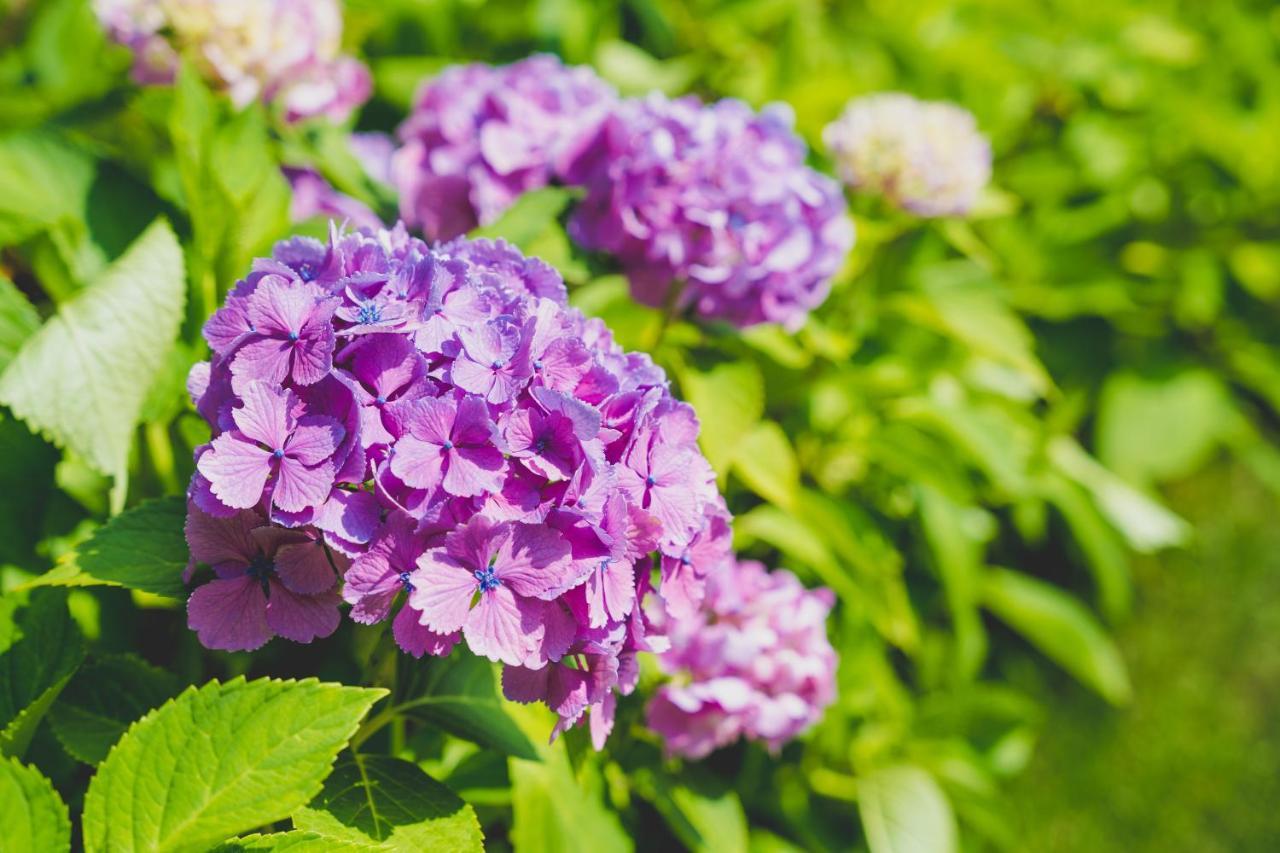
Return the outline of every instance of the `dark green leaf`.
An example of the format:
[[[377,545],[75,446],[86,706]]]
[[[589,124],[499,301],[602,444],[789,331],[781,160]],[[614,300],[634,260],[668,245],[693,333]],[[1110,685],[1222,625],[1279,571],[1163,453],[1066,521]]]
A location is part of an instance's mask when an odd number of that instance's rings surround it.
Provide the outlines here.
[[[444,660],[432,660],[422,695],[403,701],[400,706],[407,715],[459,737],[514,757],[536,760],[537,754],[529,740],[504,711],[496,692],[491,663],[471,655],[454,655]]]
[[[180,686],[176,676],[152,666],[132,654],[95,658],[82,666],[60,694],[49,715],[50,722],[55,735],[70,755],[87,764],[95,765],[103,760],[131,723],[176,694]]]
[[[52,590],[36,590],[31,593],[27,604],[18,608],[14,613],[9,645],[0,655],[0,754],[18,756],[24,753],[38,724],[81,662],[84,652],[81,635],[67,610],[65,592]]]

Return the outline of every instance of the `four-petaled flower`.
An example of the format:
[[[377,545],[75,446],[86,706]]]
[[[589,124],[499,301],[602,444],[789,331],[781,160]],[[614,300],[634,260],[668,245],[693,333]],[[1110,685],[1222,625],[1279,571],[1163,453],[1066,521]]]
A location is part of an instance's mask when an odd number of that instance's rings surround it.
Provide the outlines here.
[[[495,491],[501,487],[505,462],[495,443],[496,432],[484,402],[472,397],[457,399],[452,397],[426,398],[414,400],[397,409],[395,414],[406,433],[398,441],[390,463],[391,472],[412,488],[431,490],[439,486],[450,494],[463,497],[475,496],[487,491]]]
[[[339,299],[325,296],[323,291],[315,285],[286,280],[283,276],[269,275],[262,278],[246,302],[246,312],[253,329],[231,357],[231,372],[238,391],[250,382],[261,380],[273,385],[280,385],[287,379],[298,385],[307,385],[317,382],[330,372],[335,344],[335,335],[331,320],[339,304]]]

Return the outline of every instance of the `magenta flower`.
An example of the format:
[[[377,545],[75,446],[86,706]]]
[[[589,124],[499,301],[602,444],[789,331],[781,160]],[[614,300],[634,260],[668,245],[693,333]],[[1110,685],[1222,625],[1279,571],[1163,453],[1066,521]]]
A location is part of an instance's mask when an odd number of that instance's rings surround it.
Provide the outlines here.
[[[496,429],[483,402],[473,397],[416,399],[401,408],[397,416],[407,433],[396,443],[390,466],[392,472],[410,487],[429,490],[440,486],[450,494],[464,498],[500,489],[505,465],[502,454],[496,447]]]
[[[501,317],[459,332],[462,350],[451,369],[451,379],[460,388],[470,393],[476,394],[495,404],[507,403],[515,397],[531,376],[531,367],[521,352],[521,329]]]
[[[229,651],[254,650],[276,635],[303,643],[331,634],[339,625],[337,578],[321,543],[308,533],[269,526],[255,511],[241,511],[226,519],[214,519],[191,506],[186,523],[186,536],[193,560],[211,565],[217,577],[194,591],[188,603],[188,622],[206,647]]]
[[[409,602],[421,611],[423,622],[434,632],[447,634],[461,629],[472,652],[513,665],[521,665],[538,651],[544,640],[552,641],[545,657],[555,659],[566,650],[573,637],[547,637],[547,609],[559,605],[549,602],[572,582],[568,546],[549,529],[525,524],[493,523],[478,515],[464,527],[446,535],[444,547],[428,550],[418,561],[418,568],[409,578],[414,587]]]
[[[296,394],[289,389],[273,389],[263,382],[253,382],[243,390],[243,405],[231,412],[236,427],[215,438],[209,451],[201,456],[197,468],[208,481],[213,495],[229,508],[244,509],[258,505],[268,487],[270,505],[288,512],[298,512],[325,502],[336,475],[332,458],[346,432],[337,420],[329,416],[298,414],[303,410]]]
[[[309,284],[293,282],[274,275],[264,277],[247,299],[246,308],[252,331],[230,358],[231,372],[237,385],[260,380],[277,386],[288,380],[300,385],[312,384],[324,377],[331,370],[335,339],[331,319],[339,303],[337,299],[327,298],[319,288]]]
[[[538,701],[544,702],[559,718],[550,738],[552,742],[562,733],[579,721],[584,714],[591,708],[593,742],[597,750],[602,749],[604,741],[612,727],[614,707],[613,688],[618,684],[618,658],[605,654],[585,654],[574,656],[580,663],[576,668],[559,663],[550,663],[538,669],[512,666],[504,666],[502,678],[503,693],[507,699],[525,704]]]

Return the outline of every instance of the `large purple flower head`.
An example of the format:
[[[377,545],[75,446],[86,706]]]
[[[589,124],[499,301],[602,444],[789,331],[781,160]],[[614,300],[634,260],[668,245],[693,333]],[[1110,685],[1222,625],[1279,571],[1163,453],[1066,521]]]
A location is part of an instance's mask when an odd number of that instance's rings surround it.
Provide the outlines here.
[[[806,590],[789,571],[768,572],[762,564],[752,561],[735,562],[730,558],[712,571],[708,578],[705,601],[699,615],[676,622],[669,631],[670,649],[659,657],[662,667],[674,680],[660,688],[648,706],[648,725],[664,737],[667,752],[697,759],[741,737],[760,740],[775,750],[817,721],[834,698],[836,656],[826,636],[826,619],[834,600],[828,589]]]
[[[194,561],[211,565],[217,577],[192,593],[189,622],[207,646],[224,649],[256,648],[274,634],[304,642],[332,631],[337,623],[337,570],[352,619],[365,625],[393,617],[393,636],[410,655],[447,654],[458,644],[506,666],[504,689],[513,700],[544,701],[561,716],[557,732],[589,716],[598,743],[612,727],[615,694],[635,687],[635,654],[666,648],[660,628],[697,610],[709,572],[728,555],[728,519],[710,468],[697,446],[697,422],[690,408],[671,397],[663,373],[645,356],[621,351],[603,326],[567,306],[563,282],[553,269],[501,242],[459,240],[432,248],[399,226],[391,230],[332,231],[327,242],[297,238],[278,244],[272,258],[258,260],[204,327],[212,359],[195,367],[187,383],[197,410],[211,425],[212,441],[197,450],[188,527]]]
[[[474,64],[449,68],[421,89],[411,116],[398,129],[403,145],[393,159],[392,178],[401,195],[401,215],[410,226],[421,228],[432,239],[449,239],[496,219],[521,193],[550,184],[559,163],[593,129],[617,98],[613,89],[586,67],[565,67],[554,56],[538,55],[507,66]]]
[[[585,186],[587,194],[571,222],[571,234],[585,247],[614,254],[626,272],[635,298],[654,307],[692,308],[697,314],[742,326],[774,321],[795,329],[825,299],[832,279],[853,243],[853,228],[837,183],[805,166],[806,146],[792,129],[792,115],[785,105],[770,105],[758,114],[739,101],[723,100],[706,106],[694,97],[671,100],[657,94],[620,105],[565,166],[565,180]]]
[[[320,115],[341,122],[372,92],[369,72],[359,61],[339,55],[343,21],[337,0],[94,0],[94,10],[113,39],[134,51],[134,79],[141,83],[171,83],[181,55],[188,55],[211,84],[226,92],[239,108],[257,100],[280,105],[288,122]]]

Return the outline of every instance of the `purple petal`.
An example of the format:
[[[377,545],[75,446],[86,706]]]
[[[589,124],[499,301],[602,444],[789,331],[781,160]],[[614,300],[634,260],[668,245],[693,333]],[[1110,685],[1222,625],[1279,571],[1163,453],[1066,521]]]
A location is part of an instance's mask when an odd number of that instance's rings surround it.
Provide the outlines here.
[[[410,578],[414,588],[409,599],[411,605],[422,613],[423,624],[439,633],[446,634],[458,631],[466,623],[473,596],[477,588],[477,582],[472,572],[452,562],[449,558],[434,551],[428,551],[418,560],[418,569],[411,574]]]
[[[459,446],[445,454],[448,462],[442,482],[444,490],[459,497],[472,497],[488,492],[495,492],[501,489],[505,472],[505,463],[502,453],[494,447],[471,447]]]
[[[283,584],[272,581],[270,585],[270,595],[266,605],[266,622],[277,635],[299,643],[309,643],[316,638],[329,636],[336,630],[340,622],[339,604],[341,599],[334,590],[316,595],[301,595],[291,592]]]
[[[536,625],[536,617],[546,604],[521,600],[503,584],[481,595],[479,601],[467,616],[463,629],[468,646],[477,655],[512,665],[522,664],[530,649],[530,638],[527,629]]]
[[[439,635],[420,623],[420,612],[406,604],[393,620],[393,635],[397,644],[402,650],[416,658],[420,658],[425,654],[444,657],[448,655],[462,636],[457,632]]]
[[[286,544],[276,551],[274,561],[277,574],[282,584],[295,593],[313,595],[332,588],[335,580],[334,570],[322,545],[316,540],[303,543]]]
[[[318,293],[314,288],[289,282],[281,276],[267,275],[262,278],[254,292],[248,298],[248,315],[255,329],[261,334],[277,337],[287,337],[292,333],[296,335],[300,334],[304,324],[315,307]]]
[[[345,430],[337,420],[331,417],[316,415],[307,415],[300,419],[292,434],[283,445],[274,445],[274,447],[284,447],[287,455],[308,466],[313,466],[334,455],[345,434]]]
[[[189,598],[187,607],[189,627],[196,632],[200,641],[206,648],[230,651],[251,651],[264,645],[272,635],[266,619],[267,602],[259,583],[247,575],[232,579],[216,579],[196,589]]]
[[[257,546],[249,531],[265,522],[257,512],[247,510],[238,512],[230,518],[214,518],[190,504],[184,527],[185,537],[193,559],[214,567],[247,566],[257,553]]]
[[[500,549],[494,567],[496,574],[517,593],[526,597],[550,599],[562,592],[572,572],[569,545],[559,532],[548,527],[518,523],[513,526],[513,534]]]
[[[273,504],[286,512],[298,512],[311,507],[317,507],[326,500],[334,483],[334,472],[331,464],[325,463],[312,467],[307,466],[288,455],[280,460],[274,491],[271,496]]]
[[[232,410],[232,417],[238,429],[248,438],[266,445],[270,449],[282,448],[288,439],[292,423],[290,409],[297,405],[296,397],[289,390],[273,388],[262,382],[252,382],[242,391],[243,405]]]
[[[213,495],[226,506],[239,509],[246,509],[258,504],[270,472],[270,453],[250,442],[243,440],[235,433],[225,433],[212,441],[212,447],[199,458],[198,469],[208,480]]]
[[[234,380],[233,384],[238,391],[250,382],[261,381],[273,386],[280,386],[289,374],[293,349],[293,345],[287,340],[273,338],[259,337],[245,343],[237,349],[231,357],[230,367]]]
[[[396,444],[390,460],[390,471],[408,486],[419,489],[433,489],[439,485],[443,476],[442,472],[447,456],[439,445],[421,440],[411,435],[400,439]]]

